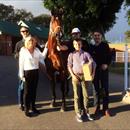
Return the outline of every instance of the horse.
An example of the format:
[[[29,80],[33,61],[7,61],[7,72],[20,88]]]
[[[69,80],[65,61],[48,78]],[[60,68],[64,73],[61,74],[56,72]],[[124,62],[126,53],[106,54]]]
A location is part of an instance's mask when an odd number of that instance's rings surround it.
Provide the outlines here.
[[[58,81],[60,84],[61,91],[62,95],[62,99],[61,110],[62,112],[66,110],[65,99],[66,84],[68,87],[67,74],[67,56],[63,60],[62,53],[62,52],[57,50],[57,46],[60,45],[60,38],[62,31],[61,24],[59,18],[56,16],[52,16],[51,19],[50,24],[50,28],[49,32],[48,41],[47,48],[48,46],[48,52],[47,57],[45,61],[47,69],[47,73],[50,81],[52,97],[51,103],[50,105],[51,107],[55,107],[56,105],[56,94],[55,89],[56,85],[55,74],[58,73],[58,77],[59,79]]]

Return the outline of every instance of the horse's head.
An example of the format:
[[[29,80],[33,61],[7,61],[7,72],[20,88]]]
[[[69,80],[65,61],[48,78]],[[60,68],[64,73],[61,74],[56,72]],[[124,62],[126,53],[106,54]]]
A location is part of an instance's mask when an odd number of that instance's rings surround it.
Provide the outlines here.
[[[58,16],[52,16],[51,19],[50,24],[50,28],[49,35],[51,35],[51,36],[56,38],[56,40],[59,40],[61,38],[62,34],[62,30],[60,21]]]
[[[60,62],[59,55],[57,49],[57,45],[61,44],[60,43],[60,39],[62,35],[62,33],[61,24],[58,16],[56,16],[52,15],[50,23],[50,28],[48,40],[48,57],[52,60],[53,64],[54,67],[55,65],[55,68],[59,68],[61,63]]]

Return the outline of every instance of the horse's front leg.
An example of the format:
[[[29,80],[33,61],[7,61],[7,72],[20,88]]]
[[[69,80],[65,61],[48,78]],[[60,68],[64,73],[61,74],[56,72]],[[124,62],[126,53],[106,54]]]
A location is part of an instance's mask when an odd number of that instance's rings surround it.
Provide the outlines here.
[[[65,95],[65,81],[61,81],[61,85],[60,88],[61,86],[62,98],[61,111],[62,112],[64,112],[66,110],[66,106]]]
[[[69,90],[70,92],[69,83],[69,79],[66,78],[65,89],[65,95],[66,97],[69,96]]]
[[[55,103],[56,98],[56,94],[55,87],[56,86],[55,83],[56,85],[55,80],[54,78],[50,81],[51,91],[52,99],[50,105],[51,109],[52,108],[56,106],[56,101]]]

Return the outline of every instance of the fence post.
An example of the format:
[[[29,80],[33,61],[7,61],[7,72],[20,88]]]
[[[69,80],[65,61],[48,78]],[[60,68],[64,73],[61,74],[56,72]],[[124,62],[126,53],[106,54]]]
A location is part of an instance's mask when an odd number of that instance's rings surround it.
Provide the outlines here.
[[[128,87],[128,48],[127,44],[125,44],[125,48],[124,59],[125,63],[124,61],[124,91],[126,91]]]

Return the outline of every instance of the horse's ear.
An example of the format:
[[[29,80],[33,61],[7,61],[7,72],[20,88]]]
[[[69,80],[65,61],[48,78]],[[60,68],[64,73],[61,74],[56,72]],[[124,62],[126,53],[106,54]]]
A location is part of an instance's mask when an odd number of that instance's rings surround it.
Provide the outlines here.
[[[58,8],[54,7],[51,11],[51,15],[55,17],[58,16],[58,11],[59,13]]]
[[[59,14],[61,17],[64,13],[64,8],[61,7],[59,10]]]
[[[61,7],[54,7],[51,11],[51,15],[55,17],[62,17],[63,13],[64,13],[64,9]]]

